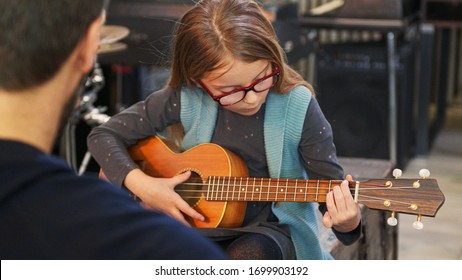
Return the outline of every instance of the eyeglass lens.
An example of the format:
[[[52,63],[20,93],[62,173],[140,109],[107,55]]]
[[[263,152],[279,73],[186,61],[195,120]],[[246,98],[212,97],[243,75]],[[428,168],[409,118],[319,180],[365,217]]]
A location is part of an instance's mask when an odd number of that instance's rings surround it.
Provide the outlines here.
[[[242,90],[229,95],[223,97],[219,100],[221,105],[229,105],[234,104],[242,100],[245,96],[248,91],[262,92],[267,90],[273,86],[276,80],[274,76],[270,76],[256,84],[251,88],[246,91]]]

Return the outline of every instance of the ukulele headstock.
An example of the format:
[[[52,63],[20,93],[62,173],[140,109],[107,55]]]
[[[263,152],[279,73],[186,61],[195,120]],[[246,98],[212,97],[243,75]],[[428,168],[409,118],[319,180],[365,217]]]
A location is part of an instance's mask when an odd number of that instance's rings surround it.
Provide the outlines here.
[[[445,199],[443,193],[441,192],[435,179],[429,179],[430,173],[428,170],[424,169],[419,172],[421,178],[407,179],[400,179],[402,172],[398,169],[394,169],[393,174],[394,178],[378,179],[373,179],[360,183],[358,202],[363,204],[369,208],[387,211],[391,211],[391,216],[387,221],[389,225],[393,226],[397,225],[396,213],[403,213],[417,216],[417,221],[413,222],[413,227],[417,229],[422,229],[423,225],[421,221],[422,216],[434,217],[439,209],[443,204]]]

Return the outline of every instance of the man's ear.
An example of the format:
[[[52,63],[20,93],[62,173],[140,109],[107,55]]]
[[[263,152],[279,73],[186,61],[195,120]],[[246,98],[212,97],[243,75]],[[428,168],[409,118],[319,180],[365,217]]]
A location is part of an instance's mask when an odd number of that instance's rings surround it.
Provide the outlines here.
[[[86,33],[79,44],[79,52],[78,57],[80,70],[85,73],[89,72],[94,66],[95,61],[97,53],[100,43],[100,31],[101,27],[104,22],[105,17],[103,13],[102,15],[92,22],[89,27]]]

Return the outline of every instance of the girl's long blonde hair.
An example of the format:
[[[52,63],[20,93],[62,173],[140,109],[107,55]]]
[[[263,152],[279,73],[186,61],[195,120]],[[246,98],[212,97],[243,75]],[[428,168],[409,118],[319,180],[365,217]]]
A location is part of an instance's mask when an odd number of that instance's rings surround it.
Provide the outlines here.
[[[171,65],[171,74],[168,86],[175,88],[179,88],[183,86],[192,86],[210,72],[225,66],[230,58],[246,62],[254,62],[258,60],[267,60],[278,65],[281,70],[280,78],[273,88],[277,93],[287,93],[294,87],[298,85],[306,85],[314,95],[313,87],[299,74],[287,64],[286,56],[278,41],[271,22],[266,18],[261,7],[257,2],[249,0],[201,0],[179,20],[176,26],[173,41],[173,49]]]
[[[296,85],[304,85],[314,94],[312,86],[299,74],[287,64],[287,58],[279,43],[271,23],[265,16],[261,6],[257,2],[250,0],[201,0],[190,10],[184,15],[176,25],[172,45],[172,56],[170,76],[167,86],[178,89],[184,86],[191,87],[212,71],[225,67],[229,61],[233,59],[248,62],[254,62],[260,60],[266,60],[278,65],[282,74],[273,88],[277,93],[284,94],[290,92]],[[179,149],[183,136],[183,128],[181,124],[171,126],[167,129],[172,149]]]

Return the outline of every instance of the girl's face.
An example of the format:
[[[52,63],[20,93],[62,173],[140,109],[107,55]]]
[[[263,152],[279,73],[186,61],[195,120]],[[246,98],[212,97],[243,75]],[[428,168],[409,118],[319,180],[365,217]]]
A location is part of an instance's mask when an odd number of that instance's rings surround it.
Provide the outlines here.
[[[273,71],[272,64],[266,60],[261,60],[249,63],[236,60],[222,68],[211,72],[200,81],[201,86],[214,97],[222,96],[225,93],[231,92],[236,89],[241,88],[246,88],[253,84],[256,81],[270,75]],[[250,116],[258,112],[263,104],[265,103],[269,90],[269,88],[263,91],[257,92],[253,90],[249,90],[243,99],[231,105],[224,106],[224,108],[233,112],[246,116]],[[258,90],[259,86],[264,85],[264,88],[272,86],[273,79],[277,77],[269,77],[258,84],[254,89]],[[238,93],[233,93],[229,95],[228,99],[232,99],[240,95],[242,99],[242,92]],[[223,98],[221,103],[223,103]]]

